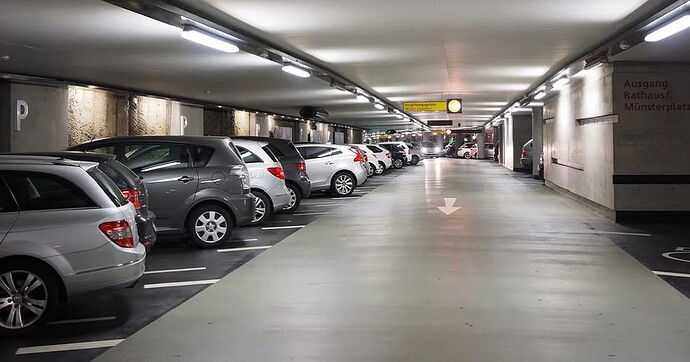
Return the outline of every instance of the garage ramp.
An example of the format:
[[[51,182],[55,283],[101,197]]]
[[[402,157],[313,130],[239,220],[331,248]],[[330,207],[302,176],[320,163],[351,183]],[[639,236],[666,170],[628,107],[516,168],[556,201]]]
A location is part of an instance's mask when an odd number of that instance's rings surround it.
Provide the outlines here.
[[[527,178],[522,178],[490,162],[439,159],[425,161],[425,165],[401,170],[402,176],[351,203],[317,220],[102,355],[100,361],[283,361],[287,360],[382,361],[687,361],[690,354],[690,304],[688,300],[588,225],[612,225],[597,214]],[[447,216],[437,208],[445,204],[444,198],[458,199],[453,204],[462,208]]]

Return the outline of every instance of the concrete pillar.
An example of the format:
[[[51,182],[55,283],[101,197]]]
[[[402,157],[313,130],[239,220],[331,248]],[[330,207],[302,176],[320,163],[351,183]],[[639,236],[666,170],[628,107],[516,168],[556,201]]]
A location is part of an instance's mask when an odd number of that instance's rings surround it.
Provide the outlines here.
[[[477,159],[483,159],[486,157],[485,152],[485,135],[483,131],[477,134],[476,133],[477,151],[478,149],[477,155]]]
[[[533,161],[532,174],[534,178],[539,178],[539,160],[541,155],[543,151],[543,107],[532,107],[532,130],[533,148],[532,157]]]
[[[0,82],[0,152],[10,152],[10,135],[12,124],[10,90],[10,82]]]
[[[68,97],[67,86],[44,86],[21,84],[10,84],[10,115],[11,119],[9,137],[9,151],[14,152],[43,151],[55,151],[65,149],[68,145]],[[21,130],[16,129],[16,117],[18,100],[28,105],[28,113],[21,123]]]

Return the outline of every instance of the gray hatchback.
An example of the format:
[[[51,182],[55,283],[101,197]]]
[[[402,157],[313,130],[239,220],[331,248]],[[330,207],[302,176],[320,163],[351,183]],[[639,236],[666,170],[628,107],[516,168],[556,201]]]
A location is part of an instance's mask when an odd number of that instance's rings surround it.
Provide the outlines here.
[[[230,238],[233,227],[245,225],[252,221],[254,213],[255,201],[250,189],[249,176],[247,169],[229,137],[181,136],[131,136],[103,139],[72,147],[71,150],[113,154],[120,161],[141,177],[148,189],[150,209],[157,215],[156,225],[159,232],[186,232],[197,245],[204,248],[216,247]]]

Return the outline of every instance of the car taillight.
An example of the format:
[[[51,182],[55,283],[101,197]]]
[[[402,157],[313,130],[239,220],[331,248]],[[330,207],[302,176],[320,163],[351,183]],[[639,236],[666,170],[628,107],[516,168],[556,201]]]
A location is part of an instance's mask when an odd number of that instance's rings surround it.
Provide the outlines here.
[[[521,154],[521,158],[528,158],[528,152],[524,150],[523,150]]]
[[[355,148],[350,148],[350,150],[356,154],[356,155],[353,161],[356,162],[362,162],[366,159],[364,157],[360,152],[360,151]]]
[[[137,210],[140,210],[142,207],[141,199],[141,195],[139,191],[135,189],[122,189],[121,191],[124,196],[128,199],[128,201],[132,203]]]
[[[280,167],[270,167],[266,169],[271,173],[271,174],[280,179],[285,179],[285,177],[284,170]]]
[[[411,149],[407,149],[407,154],[411,154]]]
[[[99,225],[99,229],[113,242],[119,246],[125,248],[134,248],[134,241],[132,231],[129,224],[126,220],[118,220],[120,221],[107,222]]]
[[[392,159],[392,156],[390,152],[386,152],[386,156],[390,159]]]
[[[306,173],[306,164],[304,162],[300,162],[295,164],[299,171]]]

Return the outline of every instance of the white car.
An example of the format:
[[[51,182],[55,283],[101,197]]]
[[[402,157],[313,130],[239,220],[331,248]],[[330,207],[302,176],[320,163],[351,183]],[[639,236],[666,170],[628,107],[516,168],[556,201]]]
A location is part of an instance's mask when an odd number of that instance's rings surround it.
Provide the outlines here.
[[[359,150],[351,146],[327,144],[307,143],[305,144],[295,144],[298,150],[305,160],[306,164],[307,173],[311,181],[311,191],[330,191],[337,196],[350,196],[356,187],[363,184],[367,179],[367,174],[364,157]]]
[[[473,142],[468,142],[470,143],[465,143],[461,145],[458,149],[457,154],[457,156],[462,158],[469,159],[471,158],[471,148],[476,144]]]
[[[286,186],[285,181],[285,175],[281,164],[276,157],[267,146],[268,142],[240,139],[235,139],[233,142],[246,165],[250,176],[250,185],[252,194],[256,195],[256,200],[254,217],[251,223],[253,225],[261,224],[269,218],[271,214],[283,210],[288,204],[290,200],[289,191]]]
[[[413,154],[411,149],[407,143],[406,142],[398,141],[395,141],[391,142],[384,142],[380,144],[394,144],[399,145],[405,150],[406,158],[406,162],[409,164],[413,164]],[[418,159],[417,162],[419,161]]]
[[[370,144],[355,144],[358,146],[364,147],[373,153],[382,169],[381,172],[382,173],[386,170],[392,167],[392,158],[391,153],[387,150],[383,148],[376,145]]]
[[[434,157],[441,157],[443,154],[443,148],[439,145],[433,142],[425,141],[421,143],[421,151],[425,156]]]
[[[368,164],[367,171],[368,171],[367,176],[370,177],[374,175],[381,175],[385,170],[385,166],[379,164],[376,154],[363,145],[350,144],[351,146],[357,148],[364,156],[367,166]]]

